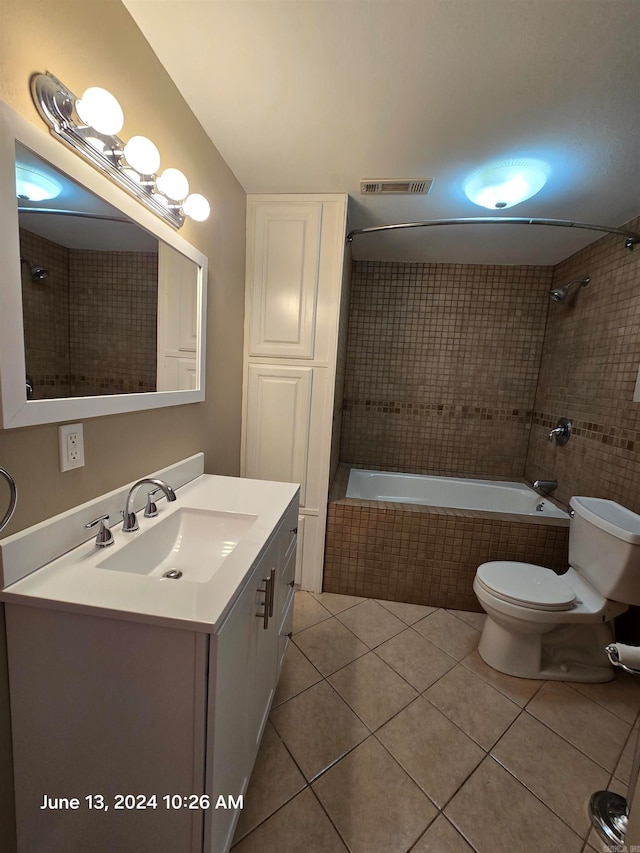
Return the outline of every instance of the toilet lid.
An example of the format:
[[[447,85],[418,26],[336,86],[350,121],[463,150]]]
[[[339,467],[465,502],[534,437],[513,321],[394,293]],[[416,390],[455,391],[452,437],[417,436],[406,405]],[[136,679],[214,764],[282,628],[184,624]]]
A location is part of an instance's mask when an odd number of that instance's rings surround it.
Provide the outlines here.
[[[499,598],[536,609],[558,611],[570,609],[575,601],[575,592],[552,570],[533,564],[508,561],[494,561],[478,566],[476,577],[487,591]]]

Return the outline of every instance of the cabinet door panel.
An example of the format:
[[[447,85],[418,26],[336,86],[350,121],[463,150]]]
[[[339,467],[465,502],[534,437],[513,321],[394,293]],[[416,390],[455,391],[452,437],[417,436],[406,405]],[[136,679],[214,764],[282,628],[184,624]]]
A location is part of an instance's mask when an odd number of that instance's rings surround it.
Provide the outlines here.
[[[286,204],[262,203],[252,207],[254,232],[252,248],[250,306],[250,330],[249,351],[251,356],[280,356],[290,358],[313,358],[316,315],[322,212],[322,205],[318,203]]]
[[[301,367],[286,368],[272,365],[250,365],[248,371],[245,465],[245,477],[301,484],[301,504],[305,503],[305,491],[312,378],[312,369]]]

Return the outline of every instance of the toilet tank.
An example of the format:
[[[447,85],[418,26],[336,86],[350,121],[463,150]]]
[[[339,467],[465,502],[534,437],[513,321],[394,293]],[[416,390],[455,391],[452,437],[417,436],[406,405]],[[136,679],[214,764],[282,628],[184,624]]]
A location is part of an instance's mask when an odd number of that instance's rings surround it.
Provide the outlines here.
[[[571,521],[569,540],[569,563],[575,569],[605,597],[618,602],[633,605],[640,605],[640,516],[613,501],[591,497],[572,497],[570,503],[575,513]]]

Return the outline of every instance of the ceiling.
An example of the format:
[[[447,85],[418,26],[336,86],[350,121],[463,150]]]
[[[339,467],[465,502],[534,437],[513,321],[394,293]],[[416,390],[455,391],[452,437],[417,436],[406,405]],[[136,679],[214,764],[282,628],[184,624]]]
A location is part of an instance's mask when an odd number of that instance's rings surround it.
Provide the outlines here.
[[[485,216],[536,217],[571,220],[619,227],[640,212],[640,0],[124,0],[125,4],[209,136],[247,192],[349,192],[351,228],[415,220]],[[507,225],[443,227],[358,236],[353,242],[354,258],[423,262],[554,264],[603,235],[574,229]],[[531,157],[545,161],[551,171],[546,185],[536,197],[500,213],[475,206],[461,189],[465,176],[486,163],[512,157]],[[360,179],[435,179],[428,196],[361,196]]]

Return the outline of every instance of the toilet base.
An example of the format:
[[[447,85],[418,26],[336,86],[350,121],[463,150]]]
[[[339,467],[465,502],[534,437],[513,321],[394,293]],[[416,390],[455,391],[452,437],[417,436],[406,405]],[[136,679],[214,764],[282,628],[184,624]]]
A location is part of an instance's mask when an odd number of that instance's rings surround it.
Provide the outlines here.
[[[525,633],[502,626],[487,614],[478,649],[480,656],[491,667],[506,674],[524,678],[589,683],[607,682],[614,678],[614,671],[606,656],[605,647],[615,639],[611,622],[598,622],[593,624],[549,625],[537,624],[538,631]]]

